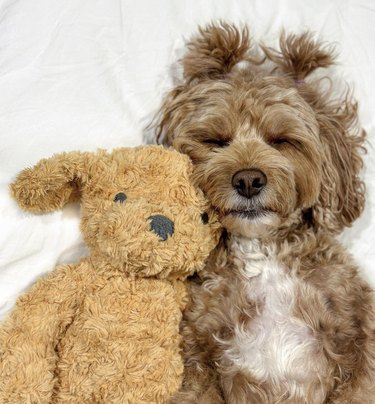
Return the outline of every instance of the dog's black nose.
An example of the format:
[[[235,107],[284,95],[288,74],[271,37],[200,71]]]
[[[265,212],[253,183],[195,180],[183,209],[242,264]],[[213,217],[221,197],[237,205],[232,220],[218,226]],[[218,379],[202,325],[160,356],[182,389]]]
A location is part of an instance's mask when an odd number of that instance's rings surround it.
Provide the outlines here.
[[[161,215],[155,215],[149,217],[151,229],[154,232],[164,241],[167,240],[168,236],[169,236],[173,235],[174,231],[174,224],[170,219],[165,216]]]
[[[265,174],[261,171],[256,169],[245,169],[237,172],[233,175],[232,180],[232,185],[234,189],[236,189],[237,193],[244,197],[249,198],[249,199],[258,194],[264,188],[267,183],[267,178]]]

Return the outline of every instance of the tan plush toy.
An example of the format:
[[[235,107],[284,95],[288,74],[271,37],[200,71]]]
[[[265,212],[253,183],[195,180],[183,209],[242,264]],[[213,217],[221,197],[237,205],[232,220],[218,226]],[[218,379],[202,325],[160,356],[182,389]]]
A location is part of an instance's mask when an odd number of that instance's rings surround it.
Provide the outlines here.
[[[183,280],[195,271],[201,269],[210,252],[217,243],[220,229],[214,213],[209,210],[204,195],[191,184],[192,165],[186,156],[159,146],[142,146],[137,148],[122,148],[112,152],[82,153],[78,152],[64,153],[41,161],[32,168],[22,171],[10,188],[21,207],[36,213],[49,212],[62,207],[68,202],[80,198],[82,207],[81,229],[91,254],[76,264],[57,267],[52,273],[40,280],[18,300],[13,311],[0,328],[0,403],[166,403],[181,385],[183,366],[180,350],[179,324],[183,307],[187,300]]]

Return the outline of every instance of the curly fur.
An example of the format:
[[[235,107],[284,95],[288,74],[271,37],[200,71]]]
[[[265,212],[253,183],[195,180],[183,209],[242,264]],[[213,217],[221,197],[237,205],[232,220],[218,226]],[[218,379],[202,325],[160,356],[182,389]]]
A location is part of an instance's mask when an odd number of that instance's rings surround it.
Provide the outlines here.
[[[158,140],[188,154],[194,163],[194,178],[210,200],[227,232],[200,278],[191,284],[192,302],[185,314],[182,330],[185,342],[185,376],[183,388],[175,397],[175,402],[227,403],[371,403],[375,395],[375,316],[374,291],[359,277],[357,265],[334,237],[350,225],[363,212],[365,189],[360,177],[365,134],[357,122],[357,104],[349,92],[335,97],[322,86],[314,71],[335,63],[332,46],[320,43],[308,32],[297,35],[281,34],[279,49],[252,45],[247,27],[241,30],[223,22],[202,28],[189,44],[181,62],[184,69],[184,80],[166,95],[159,113]],[[256,196],[242,196],[233,184],[234,175],[244,169],[259,170],[267,177],[267,183]]]
[[[182,316],[181,311],[188,301],[183,280],[197,270],[201,269],[218,239],[220,227],[201,191],[191,184],[192,166],[187,156],[159,146],[147,146],[131,149],[118,149],[112,152],[85,153],[73,152],[60,154],[44,160],[20,173],[11,188],[14,197],[25,210],[40,213],[48,212],[61,207],[70,200],[80,198],[82,206],[81,229],[91,254],[76,264],[58,267],[49,275],[41,279],[23,296],[19,298],[13,311],[0,328],[0,403],[116,403],[167,402],[179,388],[182,381],[183,363],[180,350],[179,322]],[[174,232],[162,240],[149,223],[153,215],[163,215],[174,222]],[[125,192],[127,199],[119,203],[115,196]]]

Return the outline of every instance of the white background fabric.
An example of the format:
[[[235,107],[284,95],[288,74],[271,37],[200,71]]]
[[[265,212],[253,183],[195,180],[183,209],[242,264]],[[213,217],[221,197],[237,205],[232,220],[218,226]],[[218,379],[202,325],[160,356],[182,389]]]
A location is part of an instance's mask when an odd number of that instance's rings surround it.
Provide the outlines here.
[[[338,65],[332,70],[339,80],[344,79],[351,84],[360,103],[361,119],[371,141],[375,136],[375,2],[371,0],[316,0],[312,1],[288,0],[136,0],[0,0],[0,318],[11,307],[16,297],[40,275],[53,269],[56,264],[74,261],[85,252],[79,232],[79,207],[72,205],[56,213],[36,216],[22,212],[8,196],[8,185],[19,170],[55,153],[67,150],[91,150],[141,144],[143,131],[159,105],[162,95],[171,86],[171,67],[181,53],[184,42],[198,26],[218,18],[250,25],[254,39],[275,45],[281,29],[297,32],[307,29],[314,30],[321,39],[335,43],[340,54]],[[350,230],[345,232],[343,239],[362,267],[364,275],[375,285],[375,221],[375,149],[369,144],[365,174],[368,192],[366,211]]]

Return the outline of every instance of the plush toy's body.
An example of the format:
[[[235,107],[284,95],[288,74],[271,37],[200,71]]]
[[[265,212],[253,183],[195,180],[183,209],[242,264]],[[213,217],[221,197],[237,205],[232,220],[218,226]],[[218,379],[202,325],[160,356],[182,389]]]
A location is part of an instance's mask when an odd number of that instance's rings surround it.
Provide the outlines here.
[[[195,270],[200,269],[217,240],[219,228],[214,215],[205,211],[207,207],[202,194],[190,184],[191,166],[187,158],[178,153],[153,146],[146,146],[133,149],[119,149],[112,153],[86,154],[71,153],[55,156],[20,174],[11,189],[21,206],[33,211],[49,211],[82,194],[82,231],[92,254],[77,264],[58,267],[48,276],[38,281],[29,292],[19,299],[13,312],[0,329],[0,403],[157,403],[167,402],[181,385],[183,366],[179,347],[180,343],[179,326],[182,309],[187,301],[183,280]]]
[[[9,350],[3,362],[0,396],[7,392],[9,398],[14,397],[9,403],[22,403],[28,397],[32,401],[75,403],[160,402],[172,392],[178,390],[183,367],[178,349],[179,343],[178,325],[181,316],[175,291],[169,281],[156,279],[127,279],[119,272],[105,274],[99,273],[89,258],[76,265],[59,267],[54,274],[36,285],[31,294],[20,299],[13,318],[13,324],[23,324],[18,332],[14,329],[8,334],[17,339],[16,344],[7,348],[19,350],[18,363],[12,363]],[[43,320],[45,329],[37,332]],[[12,391],[21,393],[13,396]],[[17,315],[17,310],[23,311]]]

